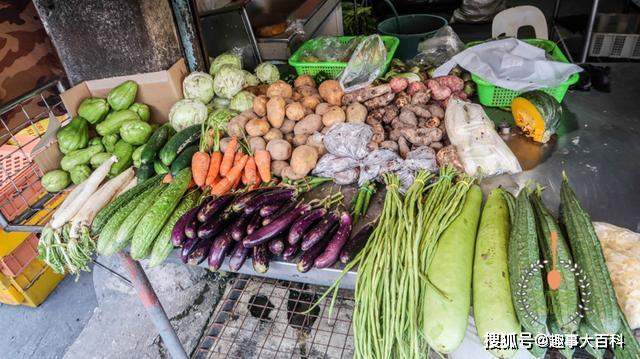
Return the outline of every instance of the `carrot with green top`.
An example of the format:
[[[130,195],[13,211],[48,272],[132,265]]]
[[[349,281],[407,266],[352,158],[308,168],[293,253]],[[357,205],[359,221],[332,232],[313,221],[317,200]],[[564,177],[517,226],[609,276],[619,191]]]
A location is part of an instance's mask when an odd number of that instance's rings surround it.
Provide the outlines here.
[[[238,148],[238,140],[234,135],[231,140],[227,146],[222,158],[219,171],[221,176],[226,176],[227,174],[233,166],[234,158],[236,156],[236,152]]]
[[[256,150],[254,157],[255,163],[261,180],[266,183],[271,181],[271,160],[270,153],[266,150]]]
[[[219,196],[226,193],[231,189],[233,185],[240,177],[248,159],[248,155],[244,155],[238,162],[238,163],[231,168],[228,172],[226,177],[222,178],[219,182],[214,185],[210,193],[215,196]]]

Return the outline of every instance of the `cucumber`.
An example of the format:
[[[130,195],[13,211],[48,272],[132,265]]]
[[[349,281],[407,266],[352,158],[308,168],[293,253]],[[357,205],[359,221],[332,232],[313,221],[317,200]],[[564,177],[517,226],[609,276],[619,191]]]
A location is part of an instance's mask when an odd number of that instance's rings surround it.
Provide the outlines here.
[[[426,321],[425,335],[430,347],[440,353],[450,353],[458,347],[464,338],[468,324],[471,296],[471,283],[475,242],[482,201],[482,193],[479,186],[473,185],[467,193],[461,212],[442,234],[435,250],[433,260],[429,268],[428,277],[433,286],[427,286],[425,295],[424,314]]]
[[[547,333],[547,310],[542,271],[540,267],[540,259],[535,216],[530,202],[527,188],[522,188],[516,199],[514,222],[510,235],[508,254],[509,273],[513,303],[518,318],[525,331],[530,332],[534,336]],[[528,351],[536,357],[542,357],[547,349],[535,345]]]
[[[145,212],[135,229],[131,242],[131,248],[130,252],[132,259],[139,260],[146,258],[150,253],[153,246],[153,242],[158,234],[186,191],[191,180],[191,173],[190,168],[185,168],[176,175],[168,186],[150,207],[145,208]]]
[[[149,265],[153,267],[163,262],[169,255],[173,247],[171,239],[171,234],[174,226],[183,214],[197,205],[201,194],[199,190],[194,190],[186,195],[178,205],[162,228],[155,241],[150,256]]]
[[[172,136],[162,148],[159,153],[159,159],[168,167],[184,149],[190,146],[198,143],[202,127],[199,123],[186,128]]]
[[[93,220],[91,228],[92,233],[95,235],[99,234],[109,219],[128,203],[136,198],[148,189],[155,184],[159,183],[162,177],[160,176],[156,176],[138,184],[132,188],[123,193],[102,209],[100,210]]]
[[[559,287],[555,290],[547,287],[547,294],[549,309],[553,316],[550,322],[554,322],[562,334],[572,334],[576,332],[579,326],[580,317],[579,304],[579,296],[577,284],[577,279],[574,273],[574,264],[569,247],[563,235],[554,218],[544,205],[539,193],[530,195],[530,197],[536,216],[539,243],[542,250],[542,256],[546,262],[545,269],[547,273],[551,270],[553,261],[551,249],[552,241],[552,233],[556,233],[556,247],[557,269],[561,276],[562,280]]]
[[[153,164],[153,168],[156,174],[163,175],[169,172],[170,171],[169,167],[168,167],[158,159],[156,159]]]
[[[169,138],[175,134],[175,130],[171,126],[170,124],[166,124],[156,129],[147,142],[144,149],[141,154],[140,158],[141,164],[151,164],[156,159],[157,155],[161,148],[165,145]]]
[[[191,160],[193,156],[199,149],[199,145],[193,145],[184,149],[176,158],[171,164],[170,171],[173,176],[174,176],[183,169],[191,165]]]
[[[550,329],[551,333],[563,336],[569,333],[565,333],[558,325],[558,321],[554,317],[553,312],[549,313],[550,319],[548,324]],[[572,359],[574,355],[575,349],[567,346],[566,347],[558,350],[558,352],[562,354],[566,359]],[[577,328],[580,325],[576,325]],[[579,322],[575,323],[579,324]],[[574,334],[576,333],[571,333]]]
[[[475,247],[472,284],[474,320],[481,343],[485,340],[487,333],[520,333],[520,327],[512,301],[509,277],[508,265],[509,219],[508,206],[505,200],[501,189],[494,189],[489,195],[481,216]],[[492,354],[499,358],[508,358],[514,355],[516,350],[491,350]]]
[[[99,236],[97,242],[97,252],[102,255],[111,255],[116,253],[121,248],[115,243],[116,237],[115,239],[116,234],[123,223],[143,200],[149,197],[150,194],[156,190],[156,188],[161,188],[162,184],[159,180],[141,194],[129,201],[122,207],[117,210],[115,214],[111,216],[99,232]]]
[[[156,174],[153,163],[147,163],[145,164],[141,164],[140,169],[139,167],[136,171],[136,175],[139,181],[144,181],[150,178]]]

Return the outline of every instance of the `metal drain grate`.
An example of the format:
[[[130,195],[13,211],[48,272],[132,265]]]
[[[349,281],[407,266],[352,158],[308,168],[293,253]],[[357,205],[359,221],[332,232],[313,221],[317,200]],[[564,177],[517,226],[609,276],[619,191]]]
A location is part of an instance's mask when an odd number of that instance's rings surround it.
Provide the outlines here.
[[[303,314],[323,293],[326,288],[294,282],[240,275],[229,282],[226,290],[214,313],[213,320],[195,352],[194,357],[200,359],[217,358],[353,358],[353,331],[350,327],[354,303],[352,290],[340,290],[334,308],[329,319],[329,300],[324,301],[310,313]]]

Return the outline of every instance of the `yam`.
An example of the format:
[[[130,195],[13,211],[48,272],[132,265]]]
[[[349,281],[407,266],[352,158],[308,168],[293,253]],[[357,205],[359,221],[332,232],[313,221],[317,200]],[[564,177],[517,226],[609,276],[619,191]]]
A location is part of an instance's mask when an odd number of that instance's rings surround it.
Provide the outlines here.
[[[420,146],[428,146],[430,143],[440,141],[443,135],[442,131],[438,128],[420,128],[416,129],[406,128],[401,130],[402,135],[410,142],[415,145]]]
[[[289,120],[297,121],[301,119],[305,116],[305,112],[302,104],[298,102],[294,102],[292,103],[287,105],[285,110],[286,116]]]
[[[275,139],[281,139],[283,138],[283,134],[280,130],[275,128],[271,128],[263,137],[264,141],[268,142]]]
[[[296,89],[300,87],[305,86],[316,87],[316,84],[314,80],[311,76],[307,75],[302,75],[297,77],[294,81],[294,86]]]
[[[399,147],[397,142],[388,140],[380,143],[379,147],[382,149],[387,149],[396,152],[398,152]]]
[[[281,177],[282,169],[289,167],[289,166],[288,162],[279,160],[276,160],[271,162],[271,173],[275,176]]]
[[[445,114],[444,110],[439,106],[434,104],[429,104],[431,105],[427,105],[427,109],[428,109],[432,116],[442,119],[444,118]]]
[[[258,137],[263,136],[270,130],[269,122],[264,119],[253,119],[249,121],[245,124],[245,129],[248,135],[254,137]]]
[[[398,93],[405,90],[409,84],[409,83],[408,79],[401,77],[394,77],[390,80],[389,84],[391,88],[391,89],[394,93]]]
[[[292,150],[291,145],[289,142],[283,139],[276,139],[268,142],[266,146],[267,151],[270,153],[272,160],[287,160],[290,158]]]
[[[300,146],[306,144],[308,136],[306,135],[301,134],[299,135],[295,135],[292,140],[293,145],[296,146]]]
[[[342,103],[342,99],[344,92],[341,86],[338,81],[334,80],[325,80],[318,88],[319,94],[325,101],[332,105],[336,106],[340,106]]]
[[[228,136],[234,136],[240,138],[243,136],[245,127],[249,119],[245,116],[240,114],[232,118],[227,124],[226,128]]]
[[[279,128],[282,124],[285,118],[285,109],[286,103],[282,97],[274,97],[269,99],[267,103],[267,118],[272,127]]]
[[[363,123],[367,115],[367,110],[365,106],[358,102],[355,102],[347,106],[346,114],[346,118],[347,122],[352,123]]]
[[[251,150],[253,152],[260,150],[264,150],[266,147],[266,141],[261,137],[251,137],[248,139],[248,143]]]
[[[307,115],[307,116],[296,123],[293,131],[295,135],[303,134],[304,135],[310,135],[317,131],[320,131],[322,127],[322,117],[316,114]]]
[[[292,169],[294,173],[301,176],[305,176],[312,171],[317,162],[318,158],[318,154],[315,148],[311,146],[305,145],[301,145],[292,151],[290,164]]]
[[[365,101],[364,104],[367,108],[369,110],[385,106],[389,104],[393,101],[395,97],[394,93],[390,92],[388,93],[387,93],[369,100]]]
[[[418,122],[415,113],[406,109],[403,109],[400,114],[398,118],[401,122],[405,124],[413,127],[417,126]]]
[[[268,100],[269,99],[265,96],[258,96],[254,98],[253,103],[253,112],[259,116],[264,117],[266,114],[266,107]]]
[[[322,122],[324,126],[329,127],[333,126],[334,124],[339,123],[345,122],[346,116],[344,112],[341,107],[334,106],[322,116]]]
[[[279,130],[284,134],[287,134],[293,132],[294,127],[296,123],[295,121],[287,119],[286,118]]]
[[[315,94],[316,95],[312,95],[303,97],[301,102],[304,108],[311,111],[315,111],[317,107],[321,102],[321,99],[319,95]]]
[[[342,100],[342,103],[346,105],[350,104],[354,102],[358,102],[362,103],[368,100],[388,93],[392,91],[390,84],[384,84],[373,87],[369,86],[364,88],[350,93],[345,95]]]
[[[397,141],[399,147],[398,150],[399,153],[402,158],[405,159],[407,155],[410,151],[409,146],[405,138],[401,136],[400,136]]]
[[[322,116],[323,115],[332,108],[332,104],[331,106],[329,103],[323,102],[319,104],[318,104],[315,109],[315,114]]]
[[[266,96],[270,98],[277,97],[288,98],[292,97],[293,93],[293,88],[288,84],[281,80],[279,80],[268,86]]]

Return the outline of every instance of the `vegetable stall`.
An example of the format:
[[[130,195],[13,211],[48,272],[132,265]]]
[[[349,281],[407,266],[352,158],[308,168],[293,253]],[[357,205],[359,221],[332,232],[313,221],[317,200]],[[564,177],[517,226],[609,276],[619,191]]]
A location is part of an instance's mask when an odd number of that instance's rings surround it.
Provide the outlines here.
[[[579,177],[564,172],[559,197],[550,202],[542,185],[532,182],[518,188],[496,185],[491,180],[500,174],[520,174],[523,168],[481,105],[475,103],[476,86],[471,74],[459,65],[439,76],[437,66],[409,63],[393,58],[395,49],[393,40],[376,35],[347,39],[314,39],[291,58],[298,73],[287,74],[268,61],[246,69],[241,56],[230,51],[213,58],[207,71],[193,71],[182,80],[182,95],[162,117],[143,102],[137,82],[126,79],[102,96],[86,96],[73,111],[76,115],[56,134],[61,157],[58,167],[45,174],[41,183],[50,192],[69,192],[43,231],[38,248],[41,257],[57,272],[77,274],[88,269],[93,255],[126,255],[155,267],[173,255],[186,264],[201,265],[215,271],[241,272],[284,279],[294,276],[299,280],[329,286],[321,300],[332,300],[340,287],[355,288],[353,322],[355,358],[420,357],[429,349],[444,355],[453,352],[463,342],[471,313],[480,339],[492,333],[520,333],[569,335],[606,333],[625,337],[625,347],[610,346],[617,358],[638,358],[640,349],[618,300],[595,229],[572,185]],[[563,120],[561,102],[546,92],[538,89],[515,94],[510,104],[514,135],[529,143],[550,143]],[[343,72],[315,71],[323,61],[321,50],[334,47],[343,54]],[[512,357],[514,348],[491,350],[496,358]],[[547,349],[534,346],[528,352],[542,358]],[[560,353],[572,358],[572,349]]]

